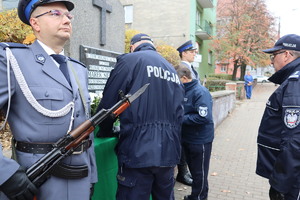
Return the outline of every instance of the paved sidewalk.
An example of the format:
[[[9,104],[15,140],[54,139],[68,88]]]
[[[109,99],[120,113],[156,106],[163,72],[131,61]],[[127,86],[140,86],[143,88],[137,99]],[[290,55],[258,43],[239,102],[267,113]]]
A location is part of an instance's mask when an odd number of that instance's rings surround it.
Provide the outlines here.
[[[267,180],[255,174],[257,151],[256,141],[257,133],[260,122],[265,106],[267,99],[276,88],[273,83],[266,83],[262,84],[258,84],[254,89],[252,99],[238,102],[236,107],[232,113],[218,126],[215,132],[215,139],[213,143],[212,157],[211,158],[209,176],[209,187],[210,187],[208,199],[211,200],[267,200],[269,187]],[[175,200],[182,200],[184,196],[190,194],[191,188],[180,183],[176,182],[175,189]]]

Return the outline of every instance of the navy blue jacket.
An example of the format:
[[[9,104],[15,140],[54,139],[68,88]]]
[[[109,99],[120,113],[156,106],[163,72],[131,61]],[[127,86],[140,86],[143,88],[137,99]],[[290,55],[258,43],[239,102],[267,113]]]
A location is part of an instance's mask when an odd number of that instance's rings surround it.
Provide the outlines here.
[[[157,53],[154,47],[148,43],[143,43],[137,47],[133,53],[125,54],[118,57],[116,66],[112,71],[104,89],[103,97],[99,105],[98,110],[102,108],[109,108],[119,100],[118,91],[122,90],[125,94],[129,93],[133,94],[146,83],[151,83],[146,91],[127,108],[120,116],[120,121],[121,127],[119,137],[119,141],[116,148],[116,152],[118,157],[119,165],[124,165],[129,168],[137,168],[157,166],[174,166],[179,162],[180,154],[180,134],[183,112],[183,105],[184,89],[174,68],[170,63]],[[107,131],[111,131],[112,121],[107,121],[101,124],[100,130]]]
[[[269,179],[271,186],[281,193],[286,193],[293,187],[300,187],[300,128],[299,124],[300,120],[300,97],[299,93],[300,89],[300,59],[298,58],[284,67],[269,78],[270,81],[277,84],[281,84],[270,97],[267,103],[259,129],[257,143],[258,141],[258,155],[256,173],[259,175]]]
[[[185,89],[184,110],[184,114],[182,128],[182,142],[194,144],[204,144],[212,142],[214,137],[214,125],[212,113],[212,104],[213,106],[212,98],[209,92],[205,87],[200,84],[198,80],[194,79],[192,81],[184,84]]]

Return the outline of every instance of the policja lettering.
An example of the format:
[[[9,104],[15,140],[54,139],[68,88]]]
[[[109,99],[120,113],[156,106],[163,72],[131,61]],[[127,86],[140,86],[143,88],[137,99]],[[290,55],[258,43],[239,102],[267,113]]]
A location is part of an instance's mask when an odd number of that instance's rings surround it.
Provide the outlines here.
[[[147,67],[147,71],[149,79],[151,76],[152,78],[152,74],[156,77],[158,78],[165,79],[165,80],[174,82],[178,84],[180,84],[180,81],[178,75],[174,73],[171,73],[171,72],[160,67],[159,67],[148,65]]]
[[[295,44],[287,43],[283,43],[283,46],[287,47],[291,47],[296,48],[297,45]]]

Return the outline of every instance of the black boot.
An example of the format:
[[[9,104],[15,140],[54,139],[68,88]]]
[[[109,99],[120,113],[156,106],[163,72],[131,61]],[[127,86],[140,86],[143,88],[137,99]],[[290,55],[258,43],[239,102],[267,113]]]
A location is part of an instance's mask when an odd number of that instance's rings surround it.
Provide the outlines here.
[[[187,165],[177,165],[178,169],[178,173],[176,178],[176,182],[177,181],[186,185],[190,186],[192,185],[192,181],[193,181],[190,173],[187,167]]]
[[[186,195],[185,197],[184,195],[184,200],[192,200],[190,195]],[[202,200],[208,200],[206,199],[208,198],[204,199]],[[197,197],[196,199],[198,199]]]
[[[270,187],[269,194],[270,200],[285,200],[284,194],[281,193],[276,190],[272,187]]]

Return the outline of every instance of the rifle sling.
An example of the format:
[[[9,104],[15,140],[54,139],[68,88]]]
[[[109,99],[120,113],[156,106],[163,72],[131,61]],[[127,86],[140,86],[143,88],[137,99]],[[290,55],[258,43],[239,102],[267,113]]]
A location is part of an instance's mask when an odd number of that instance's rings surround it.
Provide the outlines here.
[[[65,179],[78,179],[83,178],[88,176],[88,166],[86,165],[75,166],[67,165],[63,163],[60,163],[57,165],[52,169],[50,174],[56,177],[62,178]]]

